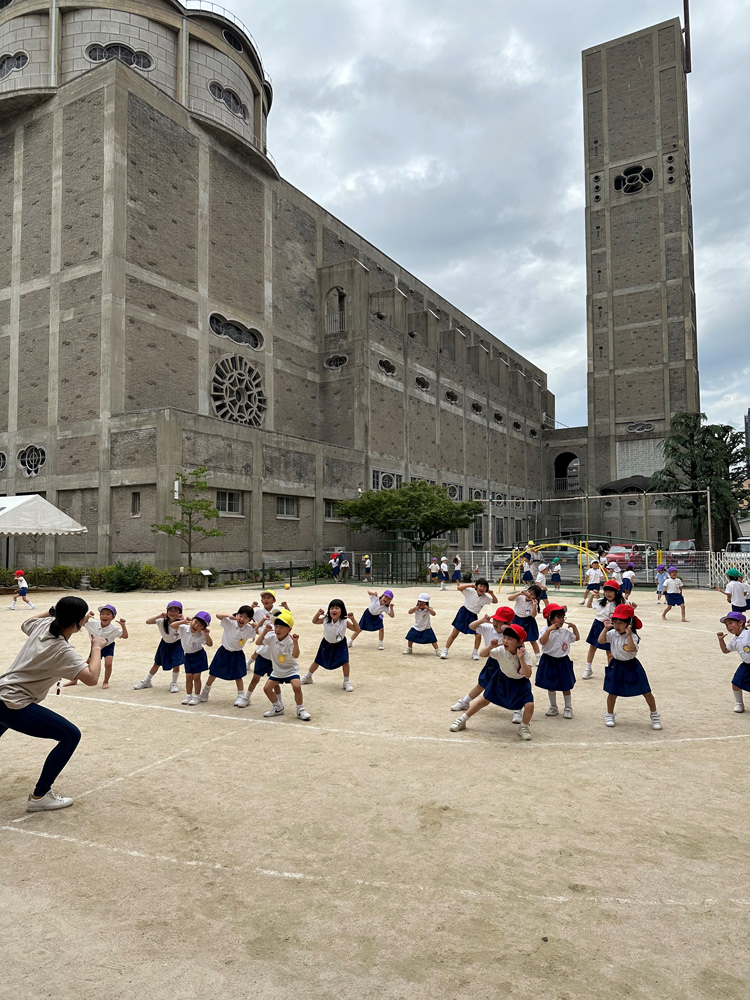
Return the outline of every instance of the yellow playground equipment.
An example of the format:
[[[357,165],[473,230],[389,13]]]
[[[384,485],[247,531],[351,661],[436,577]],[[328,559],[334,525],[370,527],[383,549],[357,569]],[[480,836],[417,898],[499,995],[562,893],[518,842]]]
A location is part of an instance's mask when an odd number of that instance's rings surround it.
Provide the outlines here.
[[[545,549],[570,549],[579,553],[578,563],[579,573],[579,585],[583,586],[584,568],[584,562],[587,568],[593,560],[601,561],[597,553],[581,545],[573,543],[553,542],[541,544],[530,544],[519,550],[505,569],[498,584],[498,593],[500,593],[507,574],[511,570],[511,586],[514,591],[520,580],[520,568],[522,560],[522,556],[525,551],[538,552]],[[602,568],[606,579],[609,579],[606,569],[602,563]]]

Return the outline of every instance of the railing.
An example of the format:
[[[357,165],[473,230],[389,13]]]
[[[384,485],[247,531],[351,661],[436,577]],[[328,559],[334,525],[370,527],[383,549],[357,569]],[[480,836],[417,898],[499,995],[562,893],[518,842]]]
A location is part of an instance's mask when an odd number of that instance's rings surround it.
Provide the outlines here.
[[[554,478],[554,492],[560,492],[579,490],[579,478],[567,477],[565,478]]]
[[[214,13],[236,25],[245,35],[252,45],[256,57],[262,68],[264,78],[272,87],[272,79],[263,66],[262,60],[257,43],[252,34],[242,20],[229,10],[211,0],[181,0],[182,5],[188,10],[199,11]]]
[[[345,330],[345,312],[338,312],[326,315],[325,320],[325,330],[326,334],[341,332]]]
[[[264,144],[252,133],[245,134],[237,128],[232,115],[228,110],[222,114],[219,105],[215,107],[200,99],[192,98],[190,102],[190,111],[194,112],[213,119],[239,136],[255,148],[276,167],[275,159]]]

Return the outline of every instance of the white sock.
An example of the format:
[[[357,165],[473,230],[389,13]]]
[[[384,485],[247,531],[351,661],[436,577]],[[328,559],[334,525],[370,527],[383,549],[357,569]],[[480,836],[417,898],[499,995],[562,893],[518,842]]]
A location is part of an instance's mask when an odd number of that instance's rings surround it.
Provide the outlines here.
[[[463,702],[470,703],[471,701],[471,693],[466,693],[468,694],[461,699]]]
[[[312,674],[311,671],[308,670],[304,676],[307,678],[312,678]]]
[[[736,704],[744,704],[743,694],[742,690],[738,690],[733,692],[734,694]]]
[[[556,698],[557,692],[555,691],[548,691],[548,694],[551,707],[557,707],[557,696]]]
[[[571,708],[572,706],[572,695],[570,694],[566,694],[568,695],[564,695],[564,703],[566,708]]]
[[[653,711],[651,711],[650,714],[651,718],[658,717],[659,715],[658,709]]]

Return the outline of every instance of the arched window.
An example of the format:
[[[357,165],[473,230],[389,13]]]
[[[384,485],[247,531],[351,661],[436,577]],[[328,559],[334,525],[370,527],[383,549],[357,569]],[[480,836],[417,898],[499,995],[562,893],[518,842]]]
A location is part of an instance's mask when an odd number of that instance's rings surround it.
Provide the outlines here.
[[[555,491],[560,492],[579,489],[579,459],[574,453],[563,453],[555,458],[554,469],[554,487]]]
[[[346,329],[346,294],[343,288],[339,286],[335,286],[328,291],[325,300],[326,334],[341,332]]]

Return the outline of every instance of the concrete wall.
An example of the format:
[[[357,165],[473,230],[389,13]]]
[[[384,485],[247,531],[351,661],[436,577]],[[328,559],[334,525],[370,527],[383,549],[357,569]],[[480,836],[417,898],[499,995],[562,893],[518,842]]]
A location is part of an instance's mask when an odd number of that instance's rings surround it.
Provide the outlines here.
[[[0,25],[0,56],[13,55],[23,51],[28,57],[28,63],[23,69],[12,71],[10,75],[0,82],[0,95],[22,89],[46,87],[50,86],[49,21],[48,15],[35,13],[13,18]]]

